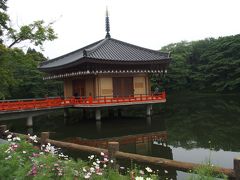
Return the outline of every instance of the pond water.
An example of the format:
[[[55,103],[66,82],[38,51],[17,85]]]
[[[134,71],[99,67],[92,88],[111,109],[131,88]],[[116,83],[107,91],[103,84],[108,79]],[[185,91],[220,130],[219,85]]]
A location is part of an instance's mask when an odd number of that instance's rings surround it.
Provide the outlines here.
[[[105,116],[100,123],[91,118],[83,119],[80,110],[76,109],[71,111],[71,116],[66,123],[61,110],[51,114],[35,117],[34,120],[33,134],[38,134],[43,131],[50,131],[53,139],[58,139],[73,142],[77,142],[90,145],[105,147],[107,141],[112,140],[120,141],[120,150],[123,151],[153,156],[189,162],[203,163],[209,160],[215,165],[228,168],[233,168],[233,158],[240,156],[240,96],[234,95],[221,95],[181,94],[176,94],[167,96],[167,103],[153,106],[154,115],[150,118],[145,118],[145,109],[142,107],[126,108],[122,110],[122,117],[109,118]],[[25,119],[17,119],[19,120],[3,121],[0,124],[7,124],[11,131],[25,133],[28,131],[25,126]],[[186,179],[190,174],[170,169],[168,169],[167,177],[174,179]],[[84,153],[68,152],[75,157],[82,157]],[[122,162],[123,165],[128,166],[128,162]],[[163,169],[159,169],[159,172],[164,173]],[[102,113],[107,115],[107,112]]]

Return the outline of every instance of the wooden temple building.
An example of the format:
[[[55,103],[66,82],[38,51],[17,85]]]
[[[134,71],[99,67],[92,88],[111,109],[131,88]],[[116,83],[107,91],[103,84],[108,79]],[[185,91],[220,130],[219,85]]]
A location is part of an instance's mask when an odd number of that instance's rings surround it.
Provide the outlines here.
[[[115,39],[110,36],[110,30],[108,12],[106,18],[106,34],[105,38],[77,50],[56,58],[44,62],[40,64],[39,69],[48,74],[44,79],[46,80],[55,79],[62,79],[64,82],[64,98],[75,96],[76,97],[108,97],[112,98],[117,97],[134,97],[142,95],[151,95],[151,87],[150,74],[158,74],[163,75],[167,70],[170,60],[170,54],[148,49],[131,44]]]

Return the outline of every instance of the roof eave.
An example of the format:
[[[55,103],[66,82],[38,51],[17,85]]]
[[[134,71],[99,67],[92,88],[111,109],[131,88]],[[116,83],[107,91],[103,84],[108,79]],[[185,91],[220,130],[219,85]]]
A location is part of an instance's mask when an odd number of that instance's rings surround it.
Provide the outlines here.
[[[144,60],[146,61],[140,60],[142,61],[136,60],[127,61],[119,60],[111,60],[103,59],[87,58],[85,57],[78,60],[73,62],[74,63],[65,64],[60,66],[44,68],[45,67],[38,67],[38,69],[44,72],[57,71],[62,70],[66,70],[75,66],[78,65],[85,63],[105,64],[109,64],[130,65],[137,65],[154,64],[160,64],[158,63],[168,66],[171,60],[171,58],[160,59],[152,60]]]

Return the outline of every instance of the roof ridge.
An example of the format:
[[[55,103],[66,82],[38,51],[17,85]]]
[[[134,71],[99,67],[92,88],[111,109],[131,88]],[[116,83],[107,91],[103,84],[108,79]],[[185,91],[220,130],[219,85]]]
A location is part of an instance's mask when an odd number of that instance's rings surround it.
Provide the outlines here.
[[[123,41],[112,38],[110,39],[119,42],[117,43],[125,44],[132,47],[142,50],[150,52],[157,54],[165,55],[169,55],[169,52],[164,52],[156,50],[149,49],[144,47],[139,46],[125,42],[123,42]]]
[[[110,38],[106,38],[102,40],[94,46],[87,49],[84,49],[86,53],[86,57],[87,56],[94,52],[99,48],[105,44],[106,44],[107,40],[111,39]]]

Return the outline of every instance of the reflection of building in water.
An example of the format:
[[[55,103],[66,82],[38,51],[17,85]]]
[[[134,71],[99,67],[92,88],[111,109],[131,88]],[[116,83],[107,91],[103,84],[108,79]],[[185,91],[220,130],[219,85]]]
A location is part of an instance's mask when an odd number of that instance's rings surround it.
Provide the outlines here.
[[[106,149],[107,147],[108,142],[112,141],[116,141],[119,142],[120,147],[120,151],[137,154],[149,156],[158,157],[168,159],[173,159],[172,151],[170,147],[167,146],[167,132],[165,131],[161,131],[157,132],[154,132],[142,134],[133,135],[129,135],[125,136],[108,138],[98,139],[88,139],[77,137],[78,138],[73,138],[65,139],[65,141],[83,145],[104,148]],[[176,171],[174,170],[168,170],[169,172],[168,178],[176,179]],[[161,173],[159,174],[164,174],[164,170],[162,168],[162,171],[158,171]],[[158,167],[152,167],[158,169],[160,168]]]
[[[129,135],[125,136],[108,138],[98,139],[89,139],[77,137],[78,138],[71,138],[65,139],[65,141],[83,145],[92,146],[94,147],[105,148],[106,150],[108,142],[113,141],[119,142],[120,148],[120,150],[126,152],[152,156],[164,158],[168,159],[172,159],[172,153],[171,149],[167,145],[167,132],[165,131],[159,131],[161,132],[144,133],[146,134]]]

